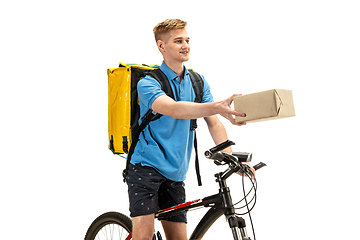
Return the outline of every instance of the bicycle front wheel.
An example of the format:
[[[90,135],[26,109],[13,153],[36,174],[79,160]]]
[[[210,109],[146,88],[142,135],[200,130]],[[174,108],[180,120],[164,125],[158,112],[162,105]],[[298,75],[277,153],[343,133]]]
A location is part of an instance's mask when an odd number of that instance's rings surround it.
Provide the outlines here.
[[[93,221],[88,230],[85,236],[85,240],[125,240],[128,236],[132,229],[132,222],[130,218],[123,214],[116,212],[108,212],[101,215]]]

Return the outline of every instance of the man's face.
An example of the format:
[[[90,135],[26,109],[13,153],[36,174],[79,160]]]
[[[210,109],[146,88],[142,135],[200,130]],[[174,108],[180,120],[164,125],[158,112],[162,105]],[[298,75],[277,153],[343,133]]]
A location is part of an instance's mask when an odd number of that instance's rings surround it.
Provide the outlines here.
[[[166,41],[163,42],[163,50],[164,58],[170,61],[182,62],[189,61],[190,45],[189,43],[190,39],[188,36],[186,29],[185,28],[183,29],[171,30],[165,37]]]

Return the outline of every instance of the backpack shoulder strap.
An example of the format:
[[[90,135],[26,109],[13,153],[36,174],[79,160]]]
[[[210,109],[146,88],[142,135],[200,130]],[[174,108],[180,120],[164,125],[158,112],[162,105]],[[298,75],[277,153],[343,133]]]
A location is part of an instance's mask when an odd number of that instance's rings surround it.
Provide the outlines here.
[[[148,72],[147,76],[148,75],[149,75],[159,82],[160,86],[161,84],[161,89],[170,97],[174,99],[174,97],[171,86],[165,74],[160,69],[158,69]]]
[[[204,82],[202,78],[198,73],[188,69],[190,77],[195,94],[195,98],[194,102],[200,103],[202,101],[203,93]],[[198,157],[197,140],[196,133],[195,129],[197,128],[197,119],[192,119],[191,122],[191,131],[194,131],[194,140],[195,160],[195,166],[198,183],[199,186],[202,186],[202,182],[201,179],[199,161]]]
[[[201,76],[196,72],[192,70],[187,70],[189,71],[190,79],[192,83],[193,88],[196,96],[194,102],[196,102],[200,103],[202,101],[203,93],[204,82]]]
[[[201,103],[203,97],[203,93],[204,81],[200,75],[196,72],[192,70],[188,70],[189,72],[190,78],[195,94],[195,98],[194,102]],[[193,119],[191,122],[191,130],[194,131],[197,127],[197,123],[196,119]]]

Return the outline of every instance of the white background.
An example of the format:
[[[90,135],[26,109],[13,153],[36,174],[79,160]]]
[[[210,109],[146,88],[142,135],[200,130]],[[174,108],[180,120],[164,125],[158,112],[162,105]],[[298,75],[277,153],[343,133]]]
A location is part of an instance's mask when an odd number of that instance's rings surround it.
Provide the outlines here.
[[[0,214],[2,239],[82,239],[90,223],[101,213],[112,210],[128,214],[127,189],[120,176],[126,161],[108,151],[107,120],[107,68],[117,67],[119,61],[139,63],[161,63],[162,59],[153,39],[152,27],[167,18],[179,18],[188,21],[188,32],[191,38],[191,59],[186,65],[203,74],[209,82],[216,100],[221,100],[235,93],[250,93],[276,88],[293,89],[296,114],[294,118],[251,124],[241,127],[232,126],[222,119],[228,130],[229,138],[238,144],[232,150],[253,152],[253,163],[266,162],[268,166],[257,173],[258,186],[258,202],[252,213],[257,239],[358,239],[359,194],[357,173],[359,166],[359,101],[358,92],[360,59],[359,6],[357,1],[306,1],[133,1],[35,1],[5,1],[0,4],[0,56],[1,60],[0,111],[1,166],[0,171],[1,197]],[[202,157],[201,165],[204,187],[197,187],[192,162],[186,183],[188,201],[218,192],[212,175],[220,169]],[[206,130],[205,122],[200,120],[198,133],[200,154],[214,145]],[[217,227],[203,239],[230,239],[230,233],[222,217]],[[194,228],[195,220],[201,217],[201,212],[189,212],[189,233]],[[230,185],[235,193],[241,190],[240,177],[234,177]]]

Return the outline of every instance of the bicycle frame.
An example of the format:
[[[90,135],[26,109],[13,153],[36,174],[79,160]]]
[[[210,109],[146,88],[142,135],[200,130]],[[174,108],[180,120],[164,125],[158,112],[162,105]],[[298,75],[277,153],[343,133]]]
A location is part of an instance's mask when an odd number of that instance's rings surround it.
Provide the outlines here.
[[[225,172],[221,172],[215,175],[216,180],[219,184],[219,193],[214,195],[181,204],[165,209],[161,210],[155,214],[155,218],[159,218],[172,216],[191,209],[206,207],[211,207],[203,217],[200,221],[197,226],[194,230],[189,240],[201,240],[205,234],[212,225],[221,215],[225,215],[233,234],[234,240],[244,240],[249,239],[247,235],[245,222],[243,218],[236,216],[229,188],[227,186],[226,179],[237,170],[230,167]],[[131,239],[131,232],[130,234],[127,239]]]

